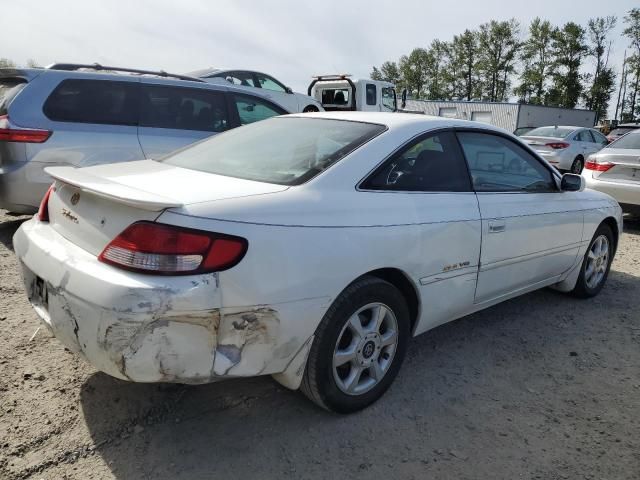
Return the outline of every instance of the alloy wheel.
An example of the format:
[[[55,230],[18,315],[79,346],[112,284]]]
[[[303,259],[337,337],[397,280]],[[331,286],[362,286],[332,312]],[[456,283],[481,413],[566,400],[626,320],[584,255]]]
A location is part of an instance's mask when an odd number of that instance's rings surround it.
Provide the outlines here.
[[[350,395],[360,395],[370,390],[382,380],[392,364],[394,355],[398,344],[398,323],[395,315],[389,307],[381,303],[372,303],[362,307],[353,314],[346,323],[338,337],[333,356],[333,375],[338,388],[344,393]]]
[[[587,286],[592,289],[597,287],[605,276],[607,270],[609,257],[609,239],[604,235],[599,235],[593,242],[591,245],[588,253],[584,276]]]

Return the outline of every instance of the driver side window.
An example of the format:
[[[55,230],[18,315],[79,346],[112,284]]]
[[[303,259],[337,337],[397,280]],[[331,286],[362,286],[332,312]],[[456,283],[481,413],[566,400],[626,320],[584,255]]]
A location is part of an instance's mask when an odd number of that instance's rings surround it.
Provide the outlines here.
[[[523,148],[512,141],[501,136],[488,133],[474,132],[461,132],[457,135],[465,155],[472,178],[474,189],[479,192],[529,192],[536,193],[541,192],[558,191],[552,173],[537,159]]]
[[[366,180],[362,183],[361,188],[371,190],[419,192],[459,192],[470,191],[469,175],[467,169],[453,133],[448,131],[424,135],[394,155],[380,167]]]

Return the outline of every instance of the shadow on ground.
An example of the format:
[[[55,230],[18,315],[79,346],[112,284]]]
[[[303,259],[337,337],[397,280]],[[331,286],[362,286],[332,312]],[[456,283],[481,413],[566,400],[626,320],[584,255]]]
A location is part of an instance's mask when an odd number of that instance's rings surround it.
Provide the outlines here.
[[[549,478],[566,472],[568,478],[626,478],[629,471],[639,471],[638,419],[640,415],[637,399],[640,377],[638,349],[640,342],[640,321],[629,307],[629,299],[640,298],[640,282],[633,276],[613,270],[601,296],[584,301],[549,290],[535,292],[438,328],[413,340],[399,377],[381,401],[362,412],[348,416],[333,415],[316,408],[300,394],[286,390],[268,378],[240,379],[202,386],[135,385],[95,373],[83,386],[81,397],[83,413],[98,454],[104,458],[116,478],[381,478],[419,478],[426,473],[454,478]]]
[[[0,242],[9,250],[13,251],[12,238],[15,232],[23,222],[31,218],[22,216],[14,217],[5,215],[0,223]]]

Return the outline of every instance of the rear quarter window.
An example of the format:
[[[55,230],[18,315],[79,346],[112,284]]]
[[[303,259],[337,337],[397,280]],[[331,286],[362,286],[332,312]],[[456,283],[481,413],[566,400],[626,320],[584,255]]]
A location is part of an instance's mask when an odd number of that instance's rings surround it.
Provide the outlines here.
[[[46,100],[43,109],[44,114],[51,120],[55,121],[100,124],[125,125],[136,126],[138,121],[138,83],[129,82],[85,79],[68,79],[61,82]]]
[[[6,115],[7,113],[8,107],[11,102],[20,91],[26,86],[26,82],[21,79],[0,79],[0,115]]]

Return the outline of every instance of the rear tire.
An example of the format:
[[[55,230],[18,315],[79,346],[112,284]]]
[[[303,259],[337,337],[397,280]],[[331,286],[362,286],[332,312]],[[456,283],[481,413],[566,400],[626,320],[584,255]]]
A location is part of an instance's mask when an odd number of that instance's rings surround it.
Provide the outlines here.
[[[318,112],[319,110],[316,106],[312,105],[308,105],[303,109],[303,113],[307,113]]]
[[[614,239],[612,231],[610,227],[604,223],[599,226],[594,235],[584,256],[579,277],[571,294],[580,298],[589,298],[598,294],[606,282],[613,258],[614,247]]]
[[[381,397],[393,382],[403,362],[410,333],[410,320],[408,307],[402,293],[393,285],[376,277],[364,276],[347,287],[337,298],[326,313],[317,329],[308,359],[301,387],[302,392],[311,400],[324,409],[340,413],[349,413],[363,409]]]
[[[572,164],[570,169],[570,173],[576,174],[580,174],[582,171],[584,167],[584,159],[581,155],[577,156]]]

